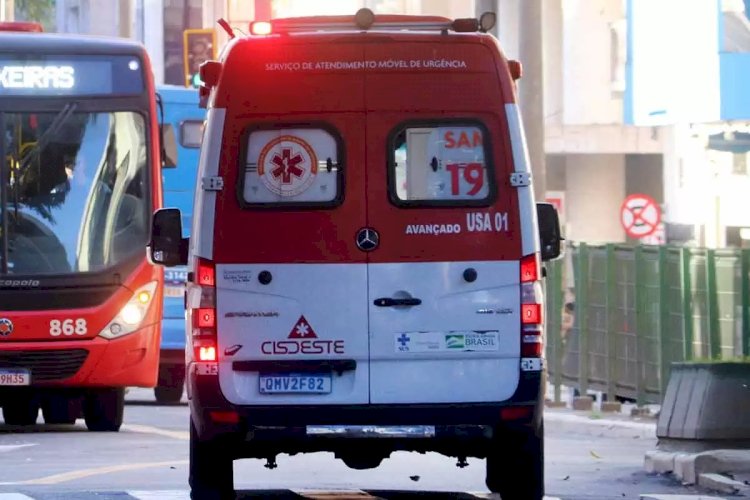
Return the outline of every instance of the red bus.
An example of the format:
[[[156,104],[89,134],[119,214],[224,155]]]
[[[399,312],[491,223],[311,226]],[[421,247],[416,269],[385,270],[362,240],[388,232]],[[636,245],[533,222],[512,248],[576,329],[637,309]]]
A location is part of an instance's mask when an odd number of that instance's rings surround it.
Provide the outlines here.
[[[22,25],[16,30],[7,23],[0,26],[0,403],[6,425],[31,425],[37,421],[40,408],[46,423],[73,423],[82,416],[89,430],[118,431],[122,422],[126,386],[154,387],[157,379],[162,305],[163,271],[147,261],[146,252],[151,213],[161,205],[161,155],[154,82],[147,53],[141,45],[125,40],[39,33]]]

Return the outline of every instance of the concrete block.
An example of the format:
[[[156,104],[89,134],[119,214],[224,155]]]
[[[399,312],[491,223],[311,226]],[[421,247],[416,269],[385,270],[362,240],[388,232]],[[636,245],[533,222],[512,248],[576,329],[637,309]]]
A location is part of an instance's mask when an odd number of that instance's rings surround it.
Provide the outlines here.
[[[749,491],[750,487],[743,483],[732,479],[724,475],[713,473],[701,473],[698,478],[698,484],[703,487],[712,490],[733,495],[743,491]]]
[[[650,408],[646,407],[636,407],[631,409],[631,416],[634,417],[646,417],[651,416],[651,412]]]
[[[562,401],[558,402],[547,400],[544,405],[548,408],[566,408],[567,406],[566,402]]]
[[[593,400],[589,397],[577,397],[573,399],[573,409],[580,411],[591,411],[593,407]]]
[[[695,456],[695,470],[696,474],[709,473],[737,473],[750,472],[750,450],[730,450],[714,450],[700,453]]]
[[[652,450],[645,453],[644,466],[646,472],[663,474],[670,473],[674,470],[674,460],[677,453]]]
[[[622,410],[622,405],[620,402],[610,401],[606,401],[601,403],[601,411],[605,413],[620,413]]]
[[[673,474],[684,484],[696,484],[695,461],[696,454],[677,454],[674,458],[674,467]]]

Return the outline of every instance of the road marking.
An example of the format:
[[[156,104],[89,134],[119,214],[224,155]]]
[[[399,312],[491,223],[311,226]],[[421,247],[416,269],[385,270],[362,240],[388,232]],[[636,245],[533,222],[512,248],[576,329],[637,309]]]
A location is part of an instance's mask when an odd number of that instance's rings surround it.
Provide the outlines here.
[[[175,431],[151,426],[136,424],[124,424],[120,428],[129,431],[139,433],[143,433],[159,435],[179,440],[188,441],[189,439],[189,431]]]
[[[0,493],[0,500],[34,500],[33,498],[19,493]]]
[[[125,492],[130,496],[138,500],[189,500],[190,496],[190,492],[187,490],[165,490],[163,491],[129,491]]]
[[[29,443],[31,444],[9,445],[0,445],[0,453],[8,452],[23,448],[34,446],[38,445],[38,443]]]
[[[293,489],[292,492],[302,497],[314,500],[353,500],[365,498],[379,498],[361,490],[349,490],[331,491],[300,489]]]
[[[84,469],[64,473],[60,473],[40,478],[20,481],[8,482],[0,482],[0,485],[52,485],[98,475],[110,474],[111,473],[144,469],[155,467],[163,467],[185,465],[189,463],[187,459],[179,461],[173,461],[142,463],[123,464],[119,465]]]
[[[726,500],[725,497],[710,496],[702,495],[673,494],[641,494],[640,497],[641,500]]]

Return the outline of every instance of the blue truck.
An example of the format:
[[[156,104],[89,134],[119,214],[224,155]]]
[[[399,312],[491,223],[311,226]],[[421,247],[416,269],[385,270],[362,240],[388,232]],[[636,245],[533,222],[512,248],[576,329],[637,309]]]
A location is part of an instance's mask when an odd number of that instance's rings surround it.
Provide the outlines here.
[[[177,159],[175,168],[163,169],[164,206],[179,208],[183,217],[182,228],[190,229],[193,201],[202,136],[206,112],[199,107],[198,91],[194,89],[169,85],[162,85],[157,87],[163,111],[163,123],[173,129],[177,145]],[[155,393],[156,400],[160,403],[178,403],[182,397],[185,378],[185,327],[184,288],[187,277],[187,268],[172,267],[165,270],[165,286],[159,375]]]

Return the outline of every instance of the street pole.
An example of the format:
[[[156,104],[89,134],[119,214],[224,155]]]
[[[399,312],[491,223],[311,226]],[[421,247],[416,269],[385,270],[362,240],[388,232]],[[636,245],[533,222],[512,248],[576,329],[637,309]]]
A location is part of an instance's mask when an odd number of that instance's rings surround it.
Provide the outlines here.
[[[0,0],[0,21],[8,22],[14,20],[14,0]]]
[[[520,59],[523,69],[523,76],[518,83],[520,99],[520,107],[523,120],[533,178],[534,193],[537,201],[544,201],[546,197],[546,183],[544,115],[543,56],[543,13],[542,4],[544,0],[521,0],[520,5],[520,22],[519,45]]]

